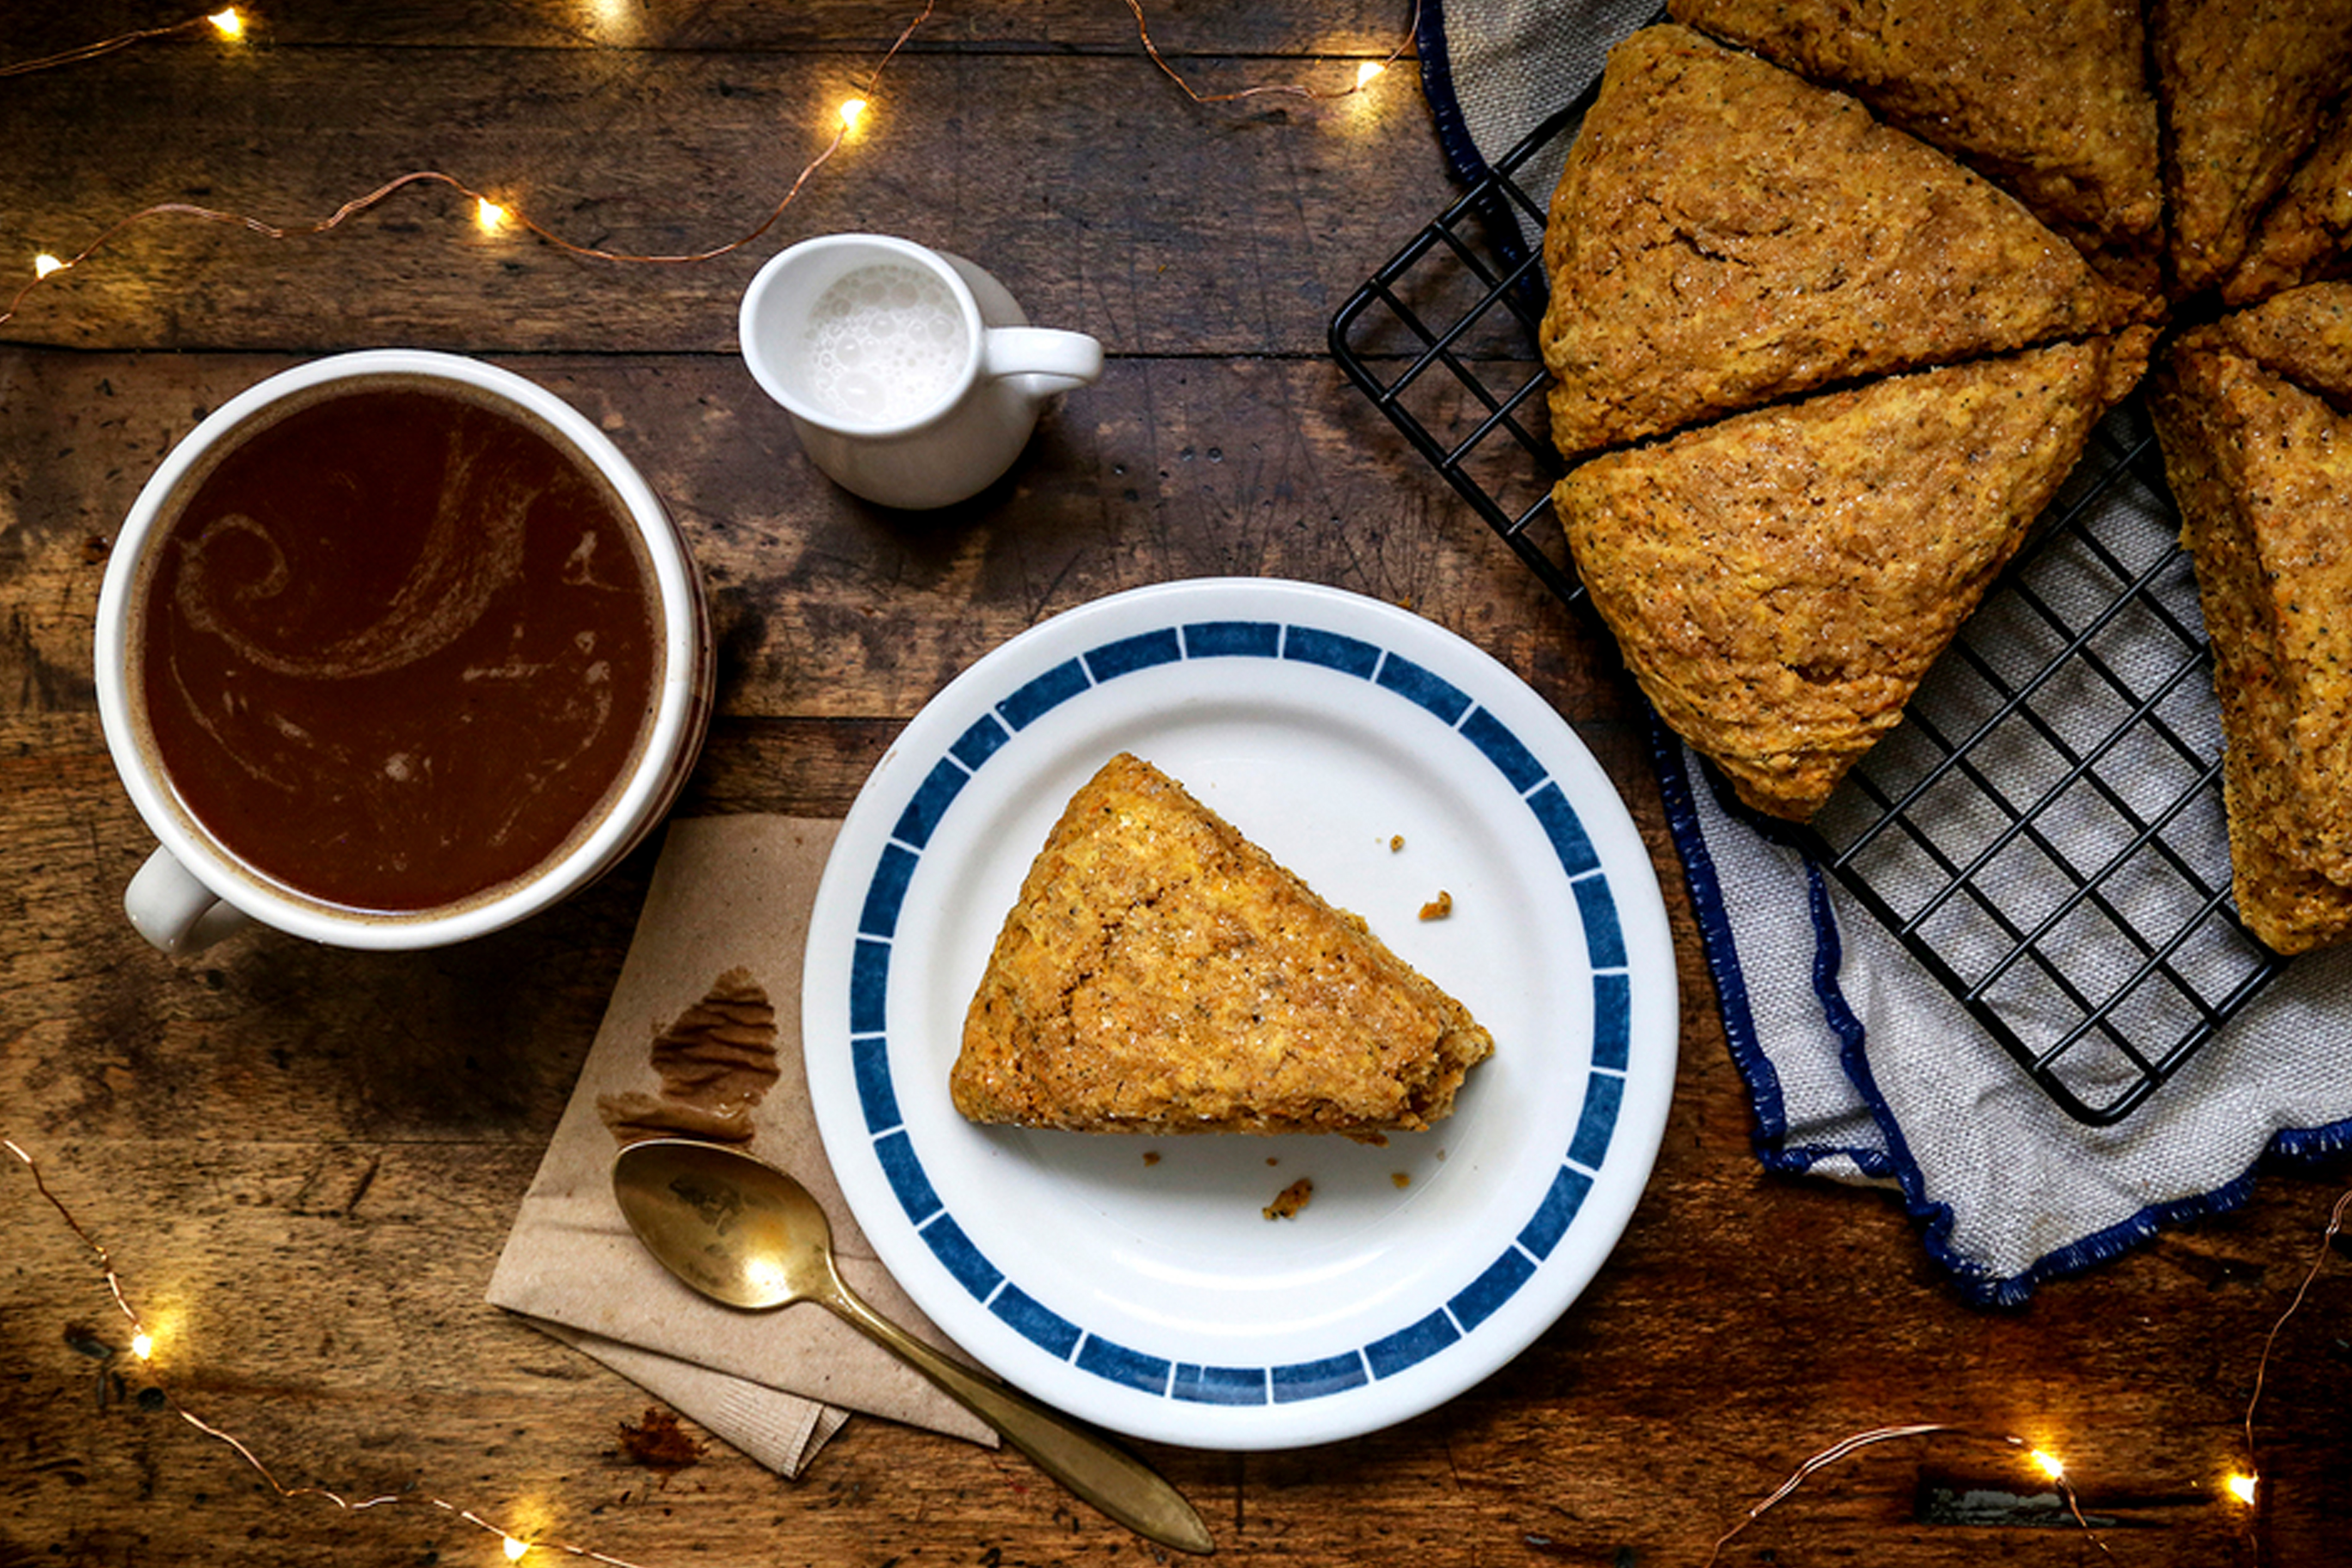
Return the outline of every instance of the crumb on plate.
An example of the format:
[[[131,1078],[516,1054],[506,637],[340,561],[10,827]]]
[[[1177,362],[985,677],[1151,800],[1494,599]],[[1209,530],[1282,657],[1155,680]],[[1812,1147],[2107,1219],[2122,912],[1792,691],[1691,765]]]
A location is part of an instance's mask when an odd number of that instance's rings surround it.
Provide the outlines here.
[[[1261,1212],[1267,1220],[1292,1218],[1306,1206],[1312,1194],[1313,1185],[1311,1178],[1302,1177],[1290,1184]]]

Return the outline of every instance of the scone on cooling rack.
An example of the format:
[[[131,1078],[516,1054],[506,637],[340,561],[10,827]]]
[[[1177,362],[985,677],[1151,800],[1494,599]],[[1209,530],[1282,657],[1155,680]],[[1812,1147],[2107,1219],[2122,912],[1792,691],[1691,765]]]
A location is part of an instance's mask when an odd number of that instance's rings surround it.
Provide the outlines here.
[[[2154,381],[2151,402],[2170,483],[2180,506],[2213,657],[2224,736],[2223,774],[2234,891],[2242,922],[2276,952],[2294,953],[2352,938],[2352,284],[2325,283],[2293,290],[2180,337]]]
[[[1853,94],[1887,123],[1935,146],[2014,194],[2049,226],[2081,248],[2105,275],[2143,292],[2155,292],[2163,242],[2158,112],[2147,76],[2145,26],[2139,0],[1885,0],[1864,8],[1844,0],[1670,0],[1673,19],[1755,52],[1806,79]]]
[[[1544,260],[1552,292],[1540,331],[1553,442],[1570,459],[1837,383],[2115,331],[2142,317],[2149,302],[2103,279],[2074,249],[2011,197],[1931,146],[1878,122],[1858,100],[1672,25],[1642,29],[1612,50],[1598,97],[1572,146],[1547,221]]]
[[[1580,576],[1643,690],[1675,733],[1716,763],[1753,809],[1792,821],[1811,818],[1850,768],[1897,722],[1916,688],[2082,456],[2093,426],[2140,377],[2154,333],[2137,326],[2116,336],[1914,373],[1747,414],[1583,463],[1558,483],[1554,498]]]

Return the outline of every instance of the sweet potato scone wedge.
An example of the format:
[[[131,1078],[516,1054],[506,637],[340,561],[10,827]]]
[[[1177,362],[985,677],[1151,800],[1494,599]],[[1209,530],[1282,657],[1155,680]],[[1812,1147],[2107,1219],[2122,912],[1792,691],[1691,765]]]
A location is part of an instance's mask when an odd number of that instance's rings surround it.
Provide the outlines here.
[[[2263,216],[2240,264],[2223,285],[2223,300],[2230,305],[2244,305],[2301,284],[2352,277],[2352,96],[2338,106],[2336,117]]]
[[[2324,112],[2352,81],[2352,0],[2158,0],[2152,12],[2150,57],[2166,124],[2164,174],[2170,212],[2171,254],[2177,292],[2186,295],[2220,282],[2238,264],[2257,220],[2320,134]]]
[[[2182,337],[2201,351],[2221,349],[2252,361],[2281,377],[2341,405],[2352,399],[2352,282],[2324,282],[2285,291],[2255,306],[2233,311]]]
[[[2139,308],[2012,198],[1927,144],[1877,122],[1858,101],[1672,24],[1638,31],[1612,50],[1600,92],[1571,148],[1549,212],[1544,249],[1553,293],[1539,337],[1549,371],[1552,437],[1570,458],[1863,374],[1907,370],[2112,331],[2130,321]]]
[[[1331,906],[1157,768],[1122,752],[1075,794],[1031,868],[972,999],[950,1086],[954,1105],[969,1120],[1076,1131],[1163,1133],[1336,1131],[1360,1135],[1423,1129],[1449,1113],[1467,1070],[1493,1052],[1493,1039],[1462,1005],[1386,949],[1359,917]]]
[[[1654,445],[1593,458],[1562,479],[1554,494],[1581,578],[1643,689],[1675,732],[1718,766],[1749,806],[1793,821],[1811,816],[1853,763],[1895,725],[1923,677],[2080,458],[2092,426],[2138,379],[2154,331],[2138,326],[2114,337],[1915,373],[1735,416]]]
[[[2245,925],[2275,951],[2290,954],[2352,938],[2352,418],[2330,402],[2352,407],[2352,284],[2319,284],[2282,295],[2252,310],[2183,335],[2152,381],[2151,405],[2193,560],[2214,663],[2224,731],[2224,787],[2237,904]]]
[[[1941,148],[2011,191],[2048,225],[2087,252],[2109,277],[2152,292],[2159,282],[2162,205],[2157,105],[2147,81],[2144,28],[2138,0],[1881,0],[1865,7],[1848,0],[1671,0],[1674,19],[1753,50],[1810,79],[1851,92],[1887,122]]]

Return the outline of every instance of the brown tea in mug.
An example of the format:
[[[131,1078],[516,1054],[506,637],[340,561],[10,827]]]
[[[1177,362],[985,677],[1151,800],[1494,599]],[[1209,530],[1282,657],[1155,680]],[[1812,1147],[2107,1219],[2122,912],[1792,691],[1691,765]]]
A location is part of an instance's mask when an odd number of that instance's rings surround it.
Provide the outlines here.
[[[183,809],[215,841],[263,879],[331,906],[392,915],[439,910],[492,896],[561,856],[601,818],[638,762],[663,678],[658,600],[650,561],[624,505],[598,471],[554,432],[504,405],[410,376],[344,383],[236,433],[180,487],[184,499],[151,552],[131,680],[152,750]]]

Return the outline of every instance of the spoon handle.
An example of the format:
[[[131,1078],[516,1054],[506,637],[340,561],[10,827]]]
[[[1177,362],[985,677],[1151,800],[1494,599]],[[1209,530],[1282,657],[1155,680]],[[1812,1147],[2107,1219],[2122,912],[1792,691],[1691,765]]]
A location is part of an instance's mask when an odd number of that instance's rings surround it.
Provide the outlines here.
[[[1196,1510],[1166,1479],[1109,1439],[1016,1391],[953,1361],[872,1310],[845,1286],[820,1299],[838,1315],[901,1358],[988,1425],[1071,1491],[1124,1526],[1161,1545],[1201,1554],[1214,1552],[1213,1542]]]

